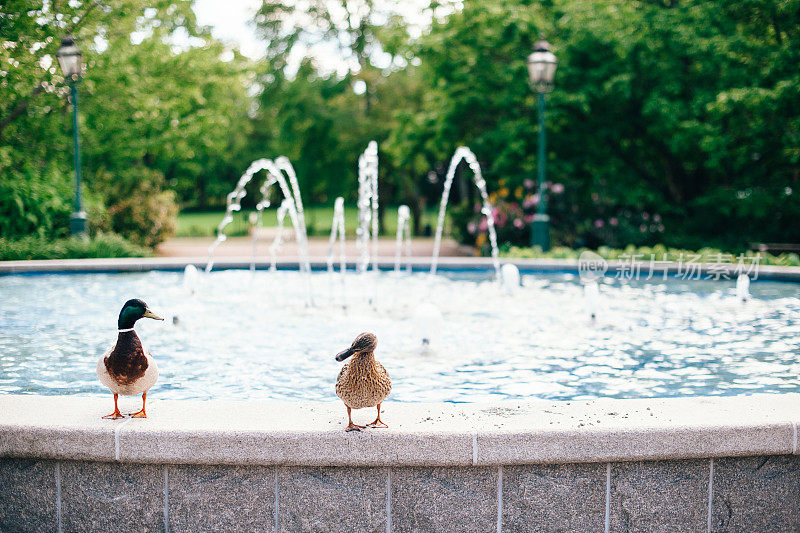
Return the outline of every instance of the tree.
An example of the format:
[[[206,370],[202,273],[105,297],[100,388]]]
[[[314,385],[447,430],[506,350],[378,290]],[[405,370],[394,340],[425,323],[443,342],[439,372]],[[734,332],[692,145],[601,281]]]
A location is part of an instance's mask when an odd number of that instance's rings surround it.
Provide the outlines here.
[[[71,110],[67,104],[67,89],[53,56],[64,33],[74,32],[83,53],[86,71],[80,86],[80,127],[85,181],[90,207],[90,222],[94,229],[114,229],[135,240],[152,244],[169,235],[170,223],[160,219],[174,217],[174,194],[161,194],[169,186],[187,203],[205,202],[209,197],[222,199],[245,165],[249,154],[249,111],[252,101],[247,92],[252,81],[246,60],[212,39],[207,28],[197,27],[190,0],[120,0],[85,2],[77,1],[44,3],[27,0],[15,0],[0,7],[0,88],[7,97],[0,100],[0,169],[7,183],[0,204],[12,206],[9,218],[29,224],[0,224],[4,236],[23,234],[32,226],[53,237],[65,232],[63,221],[71,206],[72,184]],[[58,212],[47,216],[34,208],[39,205],[57,206]],[[58,201],[50,197],[57,191]]]
[[[565,194],[550,211],[560,242],[575,245],[650,243],[655,242],[696,247],[710,244],[742,248],[751,240],[800,240],[800,207],[791,198],[798,185],[798,80],[796,72],[800,2],[755,1],[742,8],[723,2],[680,1],[639,3],[611,0],[589,3],[563,0],[538,4],[496,0],[489,2],[466,1],[462,10],[436,25],[417,44],[427,91],[422,109],[408,116],[392,136],[393,152],[419,155],[415,162],[423,168],[431,159],[444,161],[458,144],[469,144],[478,155],[492,189],[499,190],[501,181],[514,189],[535,173],[535,98],[527,84],[524,60],[541,31],[553,44],[559,59],[555,90],[548,98],[548,176],[567,187]]]

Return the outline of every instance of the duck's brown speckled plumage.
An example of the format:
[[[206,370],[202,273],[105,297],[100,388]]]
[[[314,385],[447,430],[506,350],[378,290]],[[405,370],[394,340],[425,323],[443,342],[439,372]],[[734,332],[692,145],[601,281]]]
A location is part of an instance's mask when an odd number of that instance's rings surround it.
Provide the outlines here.
[[[350,408],[357,409],[376,406],[388,396],[391,390],[391,381],[386,370],[374,357],[374,351],[355,353],[350,362],[344,364],[337,378],[336,389],[337,396]]]

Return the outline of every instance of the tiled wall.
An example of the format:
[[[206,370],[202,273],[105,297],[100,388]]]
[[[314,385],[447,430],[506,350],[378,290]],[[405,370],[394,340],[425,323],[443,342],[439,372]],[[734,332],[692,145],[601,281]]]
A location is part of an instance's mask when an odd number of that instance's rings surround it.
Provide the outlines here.
[[[345,532],[422,531],[486,532],[585,531],[693,531],[800,531],[800,455],[694,460],[553,465],[512,465],[500,467],[368,468],[333,467],[329,468],[183,465],[151,465],[0,458],[0,532],[31,531],[97,532],[128,531],[341,531]]]

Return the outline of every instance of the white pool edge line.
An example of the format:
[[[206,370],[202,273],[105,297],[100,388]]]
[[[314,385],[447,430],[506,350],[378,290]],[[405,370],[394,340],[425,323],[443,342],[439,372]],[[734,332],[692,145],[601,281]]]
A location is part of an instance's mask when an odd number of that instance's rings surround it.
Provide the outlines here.
[[[522,464],[607,463],[627,461],[797,454],[796,417],[800,410],[800,394],[760,394],[755,396],[564,402],[500,402],[489,404],[406,404],[387,402],[386,414],[390,429],[345,433],[342,410],[338,402],[244,402],[163,400],[153,404],[149,419],[101,420],[110,399],[74,396],[0,395],[0,457],[17,457],[164,464],[224,464],[306,466],[457,466],[480,467]]]

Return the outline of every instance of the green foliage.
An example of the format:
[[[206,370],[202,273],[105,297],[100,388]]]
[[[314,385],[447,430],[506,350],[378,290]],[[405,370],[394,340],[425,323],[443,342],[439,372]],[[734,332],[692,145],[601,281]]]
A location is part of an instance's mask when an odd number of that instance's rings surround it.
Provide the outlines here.
[[[34,165],[24,160],[10,161],[11,154],[8,147],[0,148],[0,167],[6,168],[6,173],[0,183],[0,211],[3,215],[0,219],[0,237],[15,238],[32,235],[51,238],[67,236],[69,229],[69,218],[73,211],[74,179],[71,175],[64,175],[59,167],[54,164]],[[101,202],[92,194],[85,198],[84,208],[88,212],[91,229],[95,229],[104,216],[104,209]]]
[[[153,34],[134,45],[126,32],[120,32],[110,39],[106,51],[93,54],[87,66],[87,75],[81,86],[84,151],[93,168],[114,171],[138,165],[155,170],[186,205],[220,204],[253,156],[248,138],[251,128],[247,112],[251,102],[247,94],[249,63],[238,54],[226,55],[224,46],[188,23],[183,26],[189,34],[207,41],[206,46],[179,50],[170,44],[170,26],[166,23],[176,16],[160,10],[141,23]],[[194,16],[189,9],[185,17]]]
[[[0,6],[0,235],[64,235],[72,200],[71,106],[54,55],[65,32],[76,34],[87,68],[79,89],[83,171],[93,231],[116,230],[142,244],[154,244],[170,233],[171,190],[183,208],[219,208],[250,161],[261,157],[289,156],[296,168],[306,204],[330,204],[336,196],[356,199],[356,159],[371,138],[380,142],[380,206],[409,204],[419,233],[423,213],[438,202],[447,163],[457,145],[467,144],[477,154],[498,209],[513,225],[498,224],[501,241],[525,244],[536,188],[523,185],[536,174],[537,100],[528,84],[525,59],[541,32],[550,40],[559,59],[555,91],[547,96],[547,187],[554,242],[572,247],[663,244],[691,249],[707,245],[743,250],[752,241],[800,241],[800,97],[800,0],[697,1],[470,0],[429,4],[433,24],[413,39],[398,7],[364,0],[294,2],[265,0],[253,21],[265,39],[266,59],[255,63],[231,51],[196,24],[191,0],[120,0],[53,2],[10,0]],[[468,229],[475,223],[474,198],[462,192],[454,201],[454,232],[467,242],[484,238]],[[315,59],[295,60],[321,44],[337,50],[346,61],[341,73]],[[244,201],[252,202],[255,184]]]
[[[0,219],[0,236],[8,238],[24,236],[33,234],[41,236],[63,236],[68,232],[71,209],[69,182],[54,164],[41,169],[31,168],[29,164],[22,163],[20,168],[8,168],[8,173],[0,183],[0,212],[4,214]]]
[[[103,172],[95,177],[96,186],[103,191],[106,197],[108,216],[108,229],[124,237],[137,245],[152,247],[162,242],[167,238],[175,234],[178,209],[174,191],[163,189],[164,178],[159,171],[142,166],[138,166],[130,169],[114,172]]]
[[[31,236],[18,239],[0,238],[0,261],[47,259],[107,258],[132,257],[143,257],[151,255],[149,250],[135,245],[119,236],[111,234],[99,234],[90,239],[77,237],[54,239]]]
[[[407,117],[391,136],[389,149],[422,174],[435,161],[445,161],[458,144],[468,144],[480,159],[491,192],[504,179],[512,189],[536,174],[536,99],[527,82],[525,59],[540,31],[549,38],[559,59],[555,91],[547,97],[548,178],[565,186],[564,202],[551,204],[550,209],[556,241],[573,246],[658,242],[695,247],[707,242],[740,248],[750,241],[800,241],[800,203],[794,199],[800,179],[800,104],[796,64],[800,55],[800,3],[761,0],[747,3],[676,1],[667,4],[613,0],[589,3],[568,0],[540,3],[496,0],[489,2],[466,1],[462,10],[438,23],[419,40],[417,53],[426,90],[422,108]],[[646,218],[660,217],[654,232]]]
[[[624,248],[613,248],[602,246],[594,250],[583,248],[576,249],[560,246],[553,247],[547,252],[543,252],[540,247],[529,247],[503,246],[500,251],[501,257],[514,258],[527,258],[564,259],[577,260],[584,251],[592,251],[604,259],[609,260],[629,261],[634,260],[647,262],[652,259],[656,261],[686,262],[690,260],[701,263],[738,263],[741,259],[745,265],[757,264],[764,265],[789,266],[800,266],[800,255],[793,253],[784,253],[777,255],[761,252],[726,252],[713,248],[702,248],[695,251],[686,249],[671,248],[658,244],[651,247],[638,247],[631,245]]]
[[[188,203],[204,203],[209,197],[220,203],[251,155],[244,154],[249,132],[248,62],[213,39],[207,29],[195,26],[191,0],[122,0],[45,3],[28,0],[13,0],[0,6],[0,147],[0,173],[3,177],[1,205],[11,204],[13,210],[3,210],[0,220],[1,236],[35,233],[55,237],[66,234],[74,192],[67,177],[73,175],[71,109],[67,100],[68,90],[54,55],[65,32],[75,34],[86,66],[83,80],[79,84],[79,125],[86,198],[92,230],[112,229],[145,246],[159,242],[173,231],[176,194]],[[192,46],[176,46],[174,42],[192,42]]]

